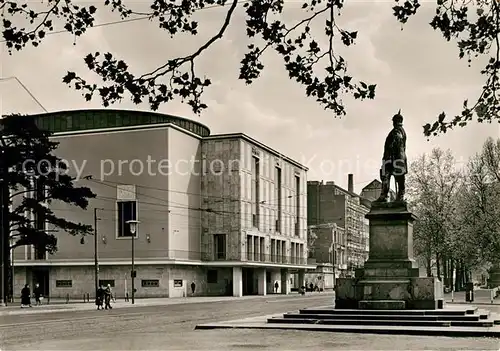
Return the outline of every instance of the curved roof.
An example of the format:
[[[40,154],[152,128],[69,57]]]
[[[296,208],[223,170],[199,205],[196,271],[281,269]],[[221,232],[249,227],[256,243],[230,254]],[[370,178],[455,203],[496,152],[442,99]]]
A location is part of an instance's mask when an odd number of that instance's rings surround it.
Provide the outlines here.
[[[125,110],[111,109],[85,109],[83,110],[73,110],[53,112],[33,115],[39,128],[55,133],[64,132],[73,132],[87,130],[125,127],[171,123],[202,137],[209,136],[210,132],[208,127],[200,123],[185,118],[164,114],[146,111]]]

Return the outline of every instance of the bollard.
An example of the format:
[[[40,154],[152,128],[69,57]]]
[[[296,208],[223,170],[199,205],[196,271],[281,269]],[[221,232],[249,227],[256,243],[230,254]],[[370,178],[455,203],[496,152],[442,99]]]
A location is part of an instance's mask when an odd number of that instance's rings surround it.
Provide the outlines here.
[[[69,294],[67,294],[66,297],[66,304],[70,303],[69,302]]]

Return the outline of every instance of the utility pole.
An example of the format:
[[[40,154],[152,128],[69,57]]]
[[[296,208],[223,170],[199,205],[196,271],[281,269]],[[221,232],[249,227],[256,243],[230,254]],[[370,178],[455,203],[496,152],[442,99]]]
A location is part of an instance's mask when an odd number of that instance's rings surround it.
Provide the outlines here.
[[[94,208],[94,265],[95,273],[94,271],[95,279],[95,287],[96,299],[97,297],[97,293],[99,286],[99,273],[98,252],[98,232],[97,225],[98,219],[97,214],[98,208]]]

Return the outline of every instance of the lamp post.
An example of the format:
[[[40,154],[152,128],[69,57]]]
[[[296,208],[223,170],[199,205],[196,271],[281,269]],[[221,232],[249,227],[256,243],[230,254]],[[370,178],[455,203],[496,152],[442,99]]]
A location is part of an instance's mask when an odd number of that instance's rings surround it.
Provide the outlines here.
[[[131,296],[132,298],[131,303],[134,304],[135,302],[135,276],[136,276],[134,260],[135,252],[135,243],[134,245],[135,238],[135,234],[137,231],[137,226],[140,222],[136,220],[130,220],[125,223],[129,224],[130,228],[131,238],[131,286],[132,292]]]
[[[97,226],[98,220],[100,220],[97,215],[97,211],[100,210],[104,210],[101,208],[94,208],[94,269],[95,287],[96,299],[97,297],[97,293],[99,286],[99,272],[98,251],[98,231]]]

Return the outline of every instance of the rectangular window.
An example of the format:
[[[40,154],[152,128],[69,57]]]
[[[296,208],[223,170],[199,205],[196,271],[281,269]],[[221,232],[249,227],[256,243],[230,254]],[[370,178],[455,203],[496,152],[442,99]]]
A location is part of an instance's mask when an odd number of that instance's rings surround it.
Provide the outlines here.
[[[300,198],[301,198],[300,191],[301,191],[300,184],[300,177],[296,175],[295,178],[295,182],[296,202],[296,211],[295,230],[295,234],[296,236],[300,236],[300,205],[301,207]]]
[[[40,178],[34,180],[34,195],[37,200],[42,203],[45,203],[45,186],[43,180]],[[34,211],[34,224],[36,230],[45,231],[45,224],[46,222],[45,217],[41,211]],[[46,250],[45,245],[36,244],[34,245],[35,255],[35,260],[46,260]]]
[[[208,270],[207,273],[207,282],[208,284],[212,284],[217,283],[218,279],[217,272],[217,270]]]
[[[251,235],[247,235],[247,259],[249,260],[253,260],[253,239]]]
[[[110,285],[111,288],[114,288],[115,286],[115,280],[99,280],[99,286],[102,286],[107,287],[105,286]]]
[[[72,286],[72,280],[56,280],[56,288],[71,288]]]
[[[214,245],[215,255],[214,255],[216,260],[225,260],[226,258],[226,235],[224,234],[215,234],[214,237]]]
[[[117,218],[118,227],[117,225],[118,237],[131,237],[132,235],[130,231],[130,225],[126,222],[132,220],[136,220],[137,216],[137,201],[120,201],[116,203],[118,204]],[[136,238],[138,233],[135,233]]]
[[[276,232],[281,232],[282,210],[282,172],[280,167],[276,167],[275,169],[276,177],[275,181],[276,187],[277,207]]]
[[[253,227],[259,229],[259,221],[260,199],[260,161],[258,157],[253,156],[252,159],[252,213]]]
[[[159,280],[152,279],[154,280],[141,280],[141,286],[144,287],[159,287]]]

